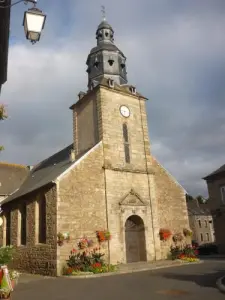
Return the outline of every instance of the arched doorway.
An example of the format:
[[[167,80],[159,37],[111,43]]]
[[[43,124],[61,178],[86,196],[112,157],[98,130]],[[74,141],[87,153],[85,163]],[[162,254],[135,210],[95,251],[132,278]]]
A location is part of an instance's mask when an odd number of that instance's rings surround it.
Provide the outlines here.
[[[146,261],[147,260],[146,253],[145,230],[143,219],[136,215],[132,215],[126,220],[125,227],[125,233],[126,251],[126,255],[127,263],[142,261]]]

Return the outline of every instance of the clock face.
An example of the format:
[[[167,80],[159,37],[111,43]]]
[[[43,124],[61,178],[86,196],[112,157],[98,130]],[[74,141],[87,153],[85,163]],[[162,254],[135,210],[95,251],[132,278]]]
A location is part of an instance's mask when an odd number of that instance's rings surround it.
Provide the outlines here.
[[[130,116],[130,112],[129,108],[123,105],[123,106],[120,107],[120,111],[121,115],[125,117],[129,117]]]

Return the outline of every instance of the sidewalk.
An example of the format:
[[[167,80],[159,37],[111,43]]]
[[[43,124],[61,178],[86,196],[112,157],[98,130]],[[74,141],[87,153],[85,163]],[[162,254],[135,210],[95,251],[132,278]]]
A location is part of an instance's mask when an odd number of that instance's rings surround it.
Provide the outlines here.
[[[152,270],[163,268],[166,268],[176,266],[180,266],[190,264],[194,264],[192,263],[183,262],[178,260],[171,261],[173,260],[159,260],[161,261],[145,262],[141,262],[125,264],[123,265],[124,264],[119,265],[119,273],[130,273],[143,271]],[[201,262],[196,262],[198,263],[202,262],[200,261]]]
[[[147,262],[141,262],[125,264],[118,265],[118,271],[114,272],[95,274],[90,275],[90,274],[77,275],[73,276],[64,276],[62,277],[71,279],[78,278],[92,278],[108,276],[123,274],[127,274],[137,272],[149,271],[159,269],[182,266],[192,264],[198,264],[204,262],[202,261],[194,262],[188,263],[190,262],[184,262],[177,260],[172,261],[170,260],[161,260],[163,261]]]
[[[223,293],[225,293],[225,276],[224,276],[220,278],[219,278],[216,283],[217,286],[219,290]]]

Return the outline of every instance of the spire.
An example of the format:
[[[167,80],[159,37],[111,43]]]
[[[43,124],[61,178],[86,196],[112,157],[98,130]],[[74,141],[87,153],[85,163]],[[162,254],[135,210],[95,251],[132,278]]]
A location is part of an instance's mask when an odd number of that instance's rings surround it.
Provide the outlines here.
[[[88,56],[86,63],[88,67],[87,69],[88,75],[88,87],[90,90],[93,83],[97,84],[100,83],[103,78],[113,79],[119,85],[127,83],[126,58],[122,52],[117,47],[114,43],[114,31],[112,27],[106,20],[105,6],[102,6],[102,20],[98,27],[96,32],[97,46],[93,48]]]
[[[106,15],[105,6],[102,5],[101,7],[102,9],[101,8],[102,16],[102,20],[105,21],[106,21]]]

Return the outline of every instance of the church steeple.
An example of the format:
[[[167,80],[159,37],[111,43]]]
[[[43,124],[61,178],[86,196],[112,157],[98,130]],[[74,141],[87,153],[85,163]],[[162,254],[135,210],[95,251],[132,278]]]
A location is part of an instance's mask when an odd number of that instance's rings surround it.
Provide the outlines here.
[[[113,79],[119,85],[123,84],[127,84],[126,59],[123,53],[118,49],[114,43],[114,31],[113,29],[106,20],[104,15],[103,21],[99,25],[96,32],[97,46],[93,48],[88,56],[86,64],[88,66],[87,70],[88,76],[88,88],[90,89],[94,86],[99,84],[103,78]]]

